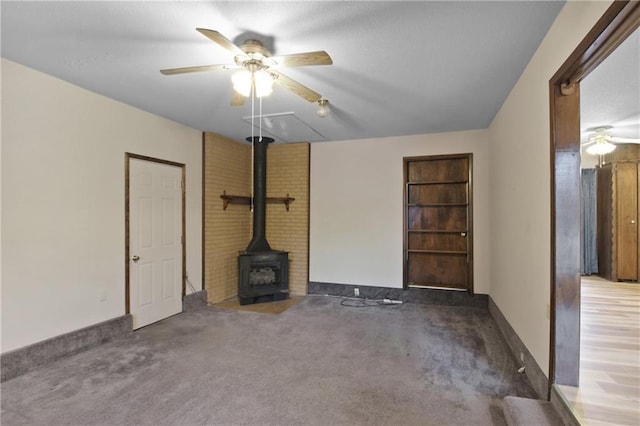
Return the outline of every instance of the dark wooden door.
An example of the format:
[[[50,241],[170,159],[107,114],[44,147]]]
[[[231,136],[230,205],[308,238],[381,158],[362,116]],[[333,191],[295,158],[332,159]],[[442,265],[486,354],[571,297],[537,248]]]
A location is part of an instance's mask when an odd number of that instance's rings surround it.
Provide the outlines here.
[[[442,156],[412,157],[404,159],[405,190],[404,287],[432,287],[463,290],[473,293],[472,230],[472,190],[471,183],[472,153]]]
[[[599,275],[611,281],[637,281],[640,277],[640,251],[638,245],[640,241],[638,222],[640,195],[640,172],[637,161],[630,161],[622,160],[605,164],[597,168],[597,236]]]
[[[638,280],[638,227],[637,223],[638,213],[638,168],[636,163],[619,162],[615,165],[615,169],[617,208],[617,245],[616,249],[617,259],[617,280]]]

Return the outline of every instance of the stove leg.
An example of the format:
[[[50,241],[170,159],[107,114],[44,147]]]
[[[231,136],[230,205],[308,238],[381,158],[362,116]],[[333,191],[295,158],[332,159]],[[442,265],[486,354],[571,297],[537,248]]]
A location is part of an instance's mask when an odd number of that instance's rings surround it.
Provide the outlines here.
[[[239,304],[241,305],[254,304],[255,302],[255,298],[253,297],[240,297],[239,295],[238,300],[239,298]]]

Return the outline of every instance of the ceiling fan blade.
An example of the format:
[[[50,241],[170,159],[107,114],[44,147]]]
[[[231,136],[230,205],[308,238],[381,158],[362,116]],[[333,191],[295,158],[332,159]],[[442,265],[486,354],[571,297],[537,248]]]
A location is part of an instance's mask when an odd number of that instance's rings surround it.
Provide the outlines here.
[[[161,73],[165,75],[171,75],[189,73],[211,71],[222,69],[227,69],[231,67],[229,65],[225,65],[219,64],[221,65],[209,65],[186,67],[166,69],[160,70]]]
[[[299,96],[303,98],[312,103],[320,100],[322,96],[316,92],[301,84],[279,72],[271,72],[272,76],[274,77],[274,81],[280,85],[290,90]]]
[[[616,137],[610,137],[609,136],[608,141],[615,143],[623,143],[640,144],[640,138],[636,138]]]
[[[245,55],[245,52],[244,52],[230,40],[218,32],[214,30],[207,29],[201,28],[196,28],[197,31],[204,35],[211,40],[216,43],[230,52],[235,56],[240,55]]]
[[[230,105],[233,107],[243,106],[245,102],[245,98],[235,90],[232,90],[232,94],[233,93]]]
[[[274,56],[268,58],[276,62],[277,66],[290,67],[317,65],[331,65],[333,62],[330,56],[324,51],[313,51],[315,52],[310,52],[286,55]]]

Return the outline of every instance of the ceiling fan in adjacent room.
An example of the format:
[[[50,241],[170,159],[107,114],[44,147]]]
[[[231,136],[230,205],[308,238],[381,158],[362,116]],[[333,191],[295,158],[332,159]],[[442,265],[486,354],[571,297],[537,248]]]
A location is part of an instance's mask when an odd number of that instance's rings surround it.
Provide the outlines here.
[[[640,138],[617,137],[611,135],[611,130],[615,127],[611,126],[599,126],[586,129],[587,139],[581,146],[586,148],[586,152],[593,155],[602,155],[607,154],[615,150],[616,146],[615,144],[640,144]]]
[[[278,69],[282,67],[295,67],[315,65],[329,65],[333,63],[331,57],[324,51],[317,51],[285,55],[271,56],[271,52],[265,47],[261,41],[253,39],[246,40],[242,45],[237,46],[230,40],[215,30],[196,28],[196,30],[225,49],[233,55],[233,62],[228,64],[194,66],[178,68],[164,69],[159,72],[165,75],[172,75],[188,73],[234,69],[238,70],[231,76],[234,89],[234,96],[232,100],[232,106],[238,106],[244,104],[244,99],[252,94],[252,88],[256,97],[268,96],[271,92],[273,83],[276,83],[312,103],[319,103],[324,100],[320,94],[285,75]]]

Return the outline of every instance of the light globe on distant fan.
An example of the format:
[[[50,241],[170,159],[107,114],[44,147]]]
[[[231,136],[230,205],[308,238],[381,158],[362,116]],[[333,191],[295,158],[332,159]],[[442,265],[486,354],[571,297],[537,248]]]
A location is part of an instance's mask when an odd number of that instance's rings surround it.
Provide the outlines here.
[[[592,155],[604,155],[613,152],[616,148],[616,144],[640,144],[640,139],[636,138],[630,138],[611,136],[610,132],[613,128],[613,126],[600,126],[588,128],[585,132],[589,135],[587,141],[581,145],[586,148],[586,152]]]

